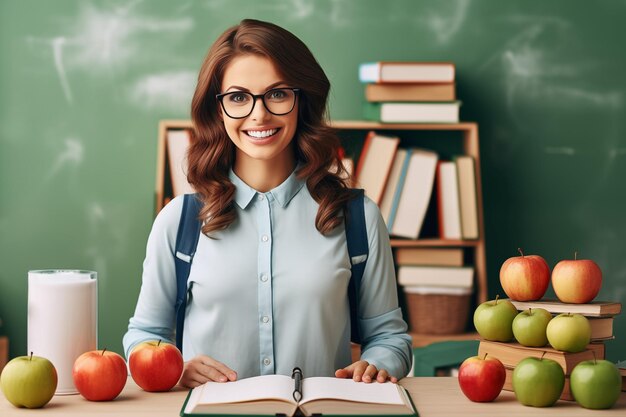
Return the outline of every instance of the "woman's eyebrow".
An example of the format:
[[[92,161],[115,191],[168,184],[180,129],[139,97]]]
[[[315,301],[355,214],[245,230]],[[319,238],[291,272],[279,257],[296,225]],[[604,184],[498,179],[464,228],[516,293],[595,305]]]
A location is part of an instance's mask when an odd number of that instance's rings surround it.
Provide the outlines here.
[[[231,85],[224,91],[226,92],[231,91],[229,90],[234,89],[238,91],[250,92],[251,91],[247,88],[240,86],[235,85]],[[287,85],[287,83],[283,81],[279,81],[277,82],[272,84],[267,87],[266,87],[265,91],[267,91],[281,85]]]

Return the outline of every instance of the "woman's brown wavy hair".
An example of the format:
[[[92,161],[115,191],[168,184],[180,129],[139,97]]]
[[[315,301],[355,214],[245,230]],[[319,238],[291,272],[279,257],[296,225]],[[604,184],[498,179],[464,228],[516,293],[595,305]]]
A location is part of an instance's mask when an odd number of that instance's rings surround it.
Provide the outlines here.
[[[327,234],[343,221],[343,210],[352,193],[341,179],[345,172],[338,156],[339,138],[327,124],[327,101],[330,83],[317,61],[304,43],[290,32],[276,25],[261,21],[247,19],[225,31],[210,48],[199,73],[198,82],[192,101],[193,141],[188,153],[188,180],[200,195],[204,205],[199,217],[205,222],[201,231],[207,235],[214,231],[225,229],[236,219],[236,211],[234,203],[235,187],[229,179],[229,172],[235,159],[235,147],[228,136],[218,111],[218,102],[215,96],[220,93],[223,76],[228,64],[237,56],[252,54],[270,58],[288,85],[299,88],[298,125],[293,140],[298,168],[296,174],[298,178],[305,179],[309,192],[319,205],[315,223],[319,233]]]

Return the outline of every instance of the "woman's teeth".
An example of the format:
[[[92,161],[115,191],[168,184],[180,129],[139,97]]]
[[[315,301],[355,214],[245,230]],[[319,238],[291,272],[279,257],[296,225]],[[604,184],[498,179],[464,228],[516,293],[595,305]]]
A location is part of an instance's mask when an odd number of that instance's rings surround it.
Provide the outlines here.
[[[251,130],[247,131],[247,134],[252,137],[259,138],[265,138],[273,135],[279,130],[277,129],[269,129],[271,130],[255,131]]]

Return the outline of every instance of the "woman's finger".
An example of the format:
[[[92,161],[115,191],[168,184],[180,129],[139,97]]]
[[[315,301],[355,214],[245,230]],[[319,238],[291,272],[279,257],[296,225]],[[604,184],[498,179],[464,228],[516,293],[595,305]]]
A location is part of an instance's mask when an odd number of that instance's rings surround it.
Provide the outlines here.
[[[374,378],[376,378],[378,372],[377,368],[373,364],[369,364],[365,370],[363,374],[362,380],[367,383],[371,383]]]

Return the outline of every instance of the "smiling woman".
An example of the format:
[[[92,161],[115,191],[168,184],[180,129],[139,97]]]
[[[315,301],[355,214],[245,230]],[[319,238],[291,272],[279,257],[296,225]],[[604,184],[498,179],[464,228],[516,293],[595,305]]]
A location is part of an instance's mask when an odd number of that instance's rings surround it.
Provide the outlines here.
[[[280,184],[295,170],[296,160],[293,141],[298,125],[298,105],[293,87],[288,86],[270,59],[257,55],[246,54],[234,57],[223,74],[222,89],[226,93],[215,95],[222,105],[218,110],[227,134],[236,148],[233,171],[249,185],[258,191],[267,192]],[[255,105],[259,98],[264,105]]]
[[[344,174],[338,155],[338,139],[326,123],[326,107],[330,83],[308,48],[297,37],[274,24],[246,19],[220,36],[211,48],[201,68],[192,104],[194,141],[188,153],[188,180],[198,192],[202,229],[189,271],[181,348],[186,362],[180,384],[193,387],[208,381],[224,382],[252,376],[274,374],[290,375],[294,366],[301,366],[309,376],[333,376],[367,382],[396,381],[408,373],[411,363],[411,342],[398,304],[393,261],[386,227],[376,205],[368,198],[363,205],[369,257],[364,269],[355,324],[362,333],[362,359],[352,364],[350,344],[351,326],[348,291],[352,265],[346,242],[344,210],[356,192],[346,187],[340,175]],[[184,258],[175,248],[185,200],[182,196],[174,199],[158,215],[148,242],[141,293],[124,342],[127,357],[143,341],[160,339],[172,341],[177,289],[175,257]]]

